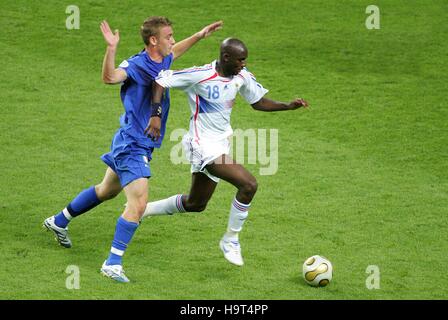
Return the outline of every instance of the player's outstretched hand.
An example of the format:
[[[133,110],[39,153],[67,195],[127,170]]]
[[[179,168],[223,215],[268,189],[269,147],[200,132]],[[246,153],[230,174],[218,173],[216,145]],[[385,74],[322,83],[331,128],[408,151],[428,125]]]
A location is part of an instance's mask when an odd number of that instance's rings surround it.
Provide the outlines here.
[[[209,36],[214,32],[222,28],[223,22],[224,21],[217,21],[205,27],[200,31],[197,34],[200,39],[201,39],[205,38]]]
[[[161,118],[154,116],[156,117],[151,117],[149,122],[148,125],[144,131],[145,135],[152,139],[153,141],[157,141],[159,139],[160,135],[161,122]]]
[[[117,47],[119,40],[119,33],[118,29],[113,33],[110,28],[107,22],[105,20],[101,22],[100,27],[101,30],[104,38],[108,46],[113,47]]]
[[[309,105],[307,101],[301,98],[296,98],[298,99],[293,100],[289,105],[290,110],[294,110],[299,108],[302,107],[307,108]]]

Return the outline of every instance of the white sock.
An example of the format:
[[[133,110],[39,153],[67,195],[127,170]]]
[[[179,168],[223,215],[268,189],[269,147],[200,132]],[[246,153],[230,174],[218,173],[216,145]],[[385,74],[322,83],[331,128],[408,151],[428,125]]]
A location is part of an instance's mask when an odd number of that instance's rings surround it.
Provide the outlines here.
[[[248,216],[248,211],[250,207],[250,204],[242,204],[235,198],[231,206],[229,218],[228,222],[227,231],[224,236],[224,241],[238,241],[238,235],[242,228],[244,223]]]
[[[70,214],[67,208],[64,208],[62,212],[66,219],[70,221],[74,218],[70,215]]]
[[[163,215],[170,215],[181,212],[185,212],[185,209],[183,207],[181,197],[182,199],[182,194],[177,194],[179,195],[172,196],[168,198],[152,202],[147,203],[145,211],[142,217],[142,219],[148,216]]]

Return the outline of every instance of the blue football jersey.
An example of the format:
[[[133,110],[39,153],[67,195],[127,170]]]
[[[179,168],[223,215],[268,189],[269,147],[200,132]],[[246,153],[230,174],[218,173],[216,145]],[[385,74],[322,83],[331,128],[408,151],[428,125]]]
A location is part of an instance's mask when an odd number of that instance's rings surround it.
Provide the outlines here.
[[[161,119],[161,136],[157,141],[153,141],[143,133],[148,124],[151,115],[152,85],[154,80],[161,70],[165,70],[169,69],[173,61],[173,53],[167,56],[159,63],[152,60],[144,49],[141,52],[122,62],[118,67],[125,70],[127,74],[127,79],[122,83],[121,90],[121,98],[125,112],[120,118],[120,124],[121,128],[125,133],[127,143],[136,143],[141,146],[146,147],[160,147],[165,134],[167,118],[169,112],[170,100],[169,91],[166,89],[162,102],[163,111]]]

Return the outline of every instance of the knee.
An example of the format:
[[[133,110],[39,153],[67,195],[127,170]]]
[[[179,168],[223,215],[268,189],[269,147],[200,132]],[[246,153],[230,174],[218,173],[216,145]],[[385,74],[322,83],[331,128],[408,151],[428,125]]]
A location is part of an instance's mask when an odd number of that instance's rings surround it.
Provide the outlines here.
[[[147,203],[146,199],[137,199],[139,200],[132,201],[128,201],[127,205],[126,206],[126,211],[127,211],[132,214],[134,214],[140,216],[144,213],[147,205]]]
[[[251,196],[255,195],[256,191],[257,191],[258,185],[257,181],[254,177],[250,179],[246,180],[241,188],[244,193]]]
[[[95,191],[99,200],[102,201],[106,201],[114,198],[120,193],[121,189],[114,189],[105,187],[103,184],[100,184],[95,186]]]

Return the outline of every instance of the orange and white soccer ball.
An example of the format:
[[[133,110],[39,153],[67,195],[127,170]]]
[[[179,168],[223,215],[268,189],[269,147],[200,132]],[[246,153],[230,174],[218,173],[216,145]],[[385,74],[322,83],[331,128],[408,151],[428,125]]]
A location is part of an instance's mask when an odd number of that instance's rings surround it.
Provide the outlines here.
[[[333,268],[331,262],[323,256],[317,255],[313,255],[315,256],[310,257],[304,262],[303,267],[303,277],[306,283],[312,286],[317,287],[323,287],[328,285],[332,279],[333,272]]]

